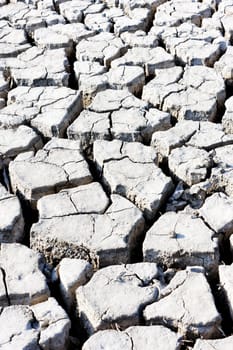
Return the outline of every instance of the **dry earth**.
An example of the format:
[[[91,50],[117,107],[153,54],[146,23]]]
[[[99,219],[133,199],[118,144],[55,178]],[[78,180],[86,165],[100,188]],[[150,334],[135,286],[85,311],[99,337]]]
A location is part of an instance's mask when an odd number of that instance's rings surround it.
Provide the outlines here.
[[[0,0],[0,350],[233,350],[233,0]]]

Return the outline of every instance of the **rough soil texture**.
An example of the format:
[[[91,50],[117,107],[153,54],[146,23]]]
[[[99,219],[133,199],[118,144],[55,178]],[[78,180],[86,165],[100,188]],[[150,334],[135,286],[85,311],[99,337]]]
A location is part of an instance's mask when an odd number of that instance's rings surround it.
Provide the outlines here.
[[[233,1],[228,0],[0,0],[0,348],[4,350],[229,350],[233,347]]]

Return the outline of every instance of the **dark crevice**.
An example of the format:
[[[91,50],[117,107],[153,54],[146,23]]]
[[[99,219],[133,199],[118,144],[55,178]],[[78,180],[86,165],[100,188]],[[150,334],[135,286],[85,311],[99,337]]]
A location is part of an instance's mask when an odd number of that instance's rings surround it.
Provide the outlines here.
[[[6,273],[4,269],[0,267],[1,273],[2,271],[3,282],[5,290],[5,293],[8,305],[10,306],[11,304],[10,298],[8,293],[8,289],[6,279]]]
[[[75,75],[74,68],[74,63],[76,60],[76,47],[74,43],[70,54],[67,56],[69,63],[70,67],[70,71],[69,82],[68,84],[70,88],[74,90],[78,90],[78,82]]]
[[[219,247],[220,257],[220,261],[227,265],[230,265],[232,262],[232,256],[230,244],[230,240],[223,235],[225,234],[219,234]]]
[[[38,211],[33,209],[32,208],[29,201],[25,200],[20,193],[16,193],[20,201],[23,215],[25,224],[24,229],[24,238],[22,244],[26,245],[26,246],[30,247],[30,232],[31,228],[34,223],[38,222],[39,216]]]
[[[219,313],[221,314],[222,318],[222,323],[221,327],[223,332],[225,336],[230,336],[233,332],[233,324],[228,306],[228,305],[224,291],[221,285],[218,276],[215,281],[211,282],[210,286],[215,302],[216,307]]]

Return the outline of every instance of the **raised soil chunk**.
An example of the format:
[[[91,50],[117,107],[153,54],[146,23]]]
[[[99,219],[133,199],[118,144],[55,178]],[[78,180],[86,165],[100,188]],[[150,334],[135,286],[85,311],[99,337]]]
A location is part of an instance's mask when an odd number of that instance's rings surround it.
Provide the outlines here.
[[[156,77],[144,86],[142,95],[142,99],[152,104],[157,108],[161,109],[166,112],[170,112],[177,120],[181,120],[212,121],[216,121],[218,109],[223,106],[225,99],[225,86],[224,81],[221,76],[217,74],[213,68],[202,66],[187,66],[183,69],[177,66],[172,68],[156,70],[155,73]]]
[[[46,8],[45,2],[41,3],[42,1],[32,0],[30,5],[23,3],[22,2],[18,3],[10,3],[3,7],[1,9],[0,19],[8,20],[11,26],[21,29],[25,29],[30,36],[33,37],[33,33],[36,28],[49,26],[59,23],[65,24],[65,19],[54,10],[53,4],[51,4]],[[32,7],[33,1],[35,6],[38,1],[37,10],[34,5]]]
[[[232,46],[228,46],[226,51],[224,55],[215,63],[214,67],[216,71],[220,73],[224,80],[225,80],[226,84],[232,86],[233,84],[233,50]]]
[[[0,167],[1,169],[1,164],[8,165],[11,159],[12,159],[22,152],[32,151],[36,151],[44,146],[40,136],[34,131],[30,128],[26,126],[22,125],[15,129],[0,129]]]
[[[216,308],[210,287],[205,277],[202,269],[197,267],[198,268],[187,268],[184,270],[176,273],[175,277],[171,280],[170,284],[161,291],[161,299],[158,301],[146,307],[143,314],[146,322],[149,325],[153,324],[161,325],[178,330],[179,333],[192,338],[199,338],[197,337],[208,338],[217,337],[221,335],[221,317]]]
[[[81,259],[77,259],[63,258],[56,269],[58,275],[59,281],[59,287],[62,297],[63,301],[65,304],[68,310],[72,312],[72,308],[75,302],[75,292],[78,287],[85,284],[89,281],[93,274],[93,267],[90,263],[85,260]]]
[[[5,20],[0,20],[0,28],[1,32],[0,37],[0,59],[4,58],[15,57],[19,54],[31,47],[31,46],[27,41],[25,30],[13,28],[10,26],[9,22]]]
[[[135,32],[123,32],[120,37],[130,48],[136,47],[145,48],[154,48],[158,46],[158,39],[153,35],[149,35],[144,31],[138,30]]]
[[[227,134],[233,134],[233,97],[230,97],[225,103],[226,110],[222,119],[222,124],[224,129]],[[231,136],[233,135],[228,135]]]
[[[176,57],[180,62],[183,65],[187,64],[192,66],[195,65],[204,65],[212,67],[225,49],[225,40],[222,36],[221,31],[216,29],[209,30],[205,28],[198,27],[194,24],[185,22],[177,27],[153,26],[149,33],[156,36],[164,43],[166,50]]]
[[[42,217],[39,222],[33,225],[31,231],[31,246],[35,249],[43,252],[48,261],[56,265],[63,257],[72,258],[82,258],[93,263],[102,266],[113,264],[126,263],[130,262],[139,241],[142,237],[144,230],[144,219],[141,211],[126,199],[118,195],[111,195],[111,204],[107,207],[108,203],[106,196],[99,186],[88,185],[80,187],[80,192],[59,193],[59,194],[42,198],[38,203],[38,207]],[[72,201],[67,201],[69,197]],[[77,208],[74,207],[77,202]],[[55,201],[58,203],[54,206]]]
[[[123,329],[133,325],[138,325],[140,321],[142,309],[147,305],[157,300],[159,293],[159,289],[160,283],[158,279],[160,276],[160,272],[156,264],[152,263],[136,263],[138,264],[109,266],[100,270],[95,273],[90,281],[84,286],[79,287],[76,293],[77,305],[77,309],[83,325],[89,334],[91,334],[99,330],[105,329],[109,329],[117,325]],[[93,287],[96,292],[93,294]]]
[[[77,44],[83,40],[93,36],[96,34],[94,31],[88,30],[84,24],[82,23],[69,23],[64,25],[64,24],[59,23],[49,27],[53,32],[59,34],[68,38],[73,42]]]
[[[19,191],[21,195],[35,206],[38,199],[47,194],[55,193],[64,188],[78,186],[92,182],[92,177],[89,170],[88,165],[83,156],[80,150],[80,142],[54,138],[46,144],[43,149],[38,151],[35,155],[28,159],[18,160],[16,159],[10,163],[9,170],[13,191],[15,192]]]
[[[38,48],[34,46],[25,51],[10,61],[10,77],[13,78],[17,85],[26,86],[33,86],[31,87],[40,86],[68,86],[69,82],[69,63],[65,53],[65,49],[47,50]]]
[[[88,109],[83,110],[76,120],[68,127],[67,132],[68,138],[71,139],[80,140],[84,148],[88,146],[98,139],[107,140],[111,140],[112,138],[130,142],[135,141],[140,142],[144,140],[147,144],[151,140],[152,133],[158,130],[165,130],[171,127],[169,113],[163,112],[153,108],[148,109],[148,104],[137,98],[129,92],[125,90],[114,90],[109,89],[97,93]]]
[[[14,195],[10,194],[0,183],[0,243],[10,243],[19,242],[23,240],[24,234],[24,220],[20,203],[19,199]]]
[[[84,13],[92,4],[92,1],[88,0],[82,1],[71,1],[55,0],[55,3],[56,7],[59,7],[59,12],[60,12],[62,16],[66,18],[68,22],[74,23],[83,21]]]
[[[95,334],[89,338],[83,346],[82,350],[106,350],[110,349],[115,350],[132,350],[132,343],[133,345],[133,350],[140,349],[149,350],[153,349],[160,350],[180,350],[180,335],[175,333],[168,329],[164,327],[160,326],[133,326],[128,328],[124,331],[120,332],[116,330],[106,330],[100,331]]]
[[[22,124],[30,124],[33,128],[38,130],[45,138],[58,137],[63,137],[68,126],[82,110],[82,100],[80,92],[64,87],[38,87],[32,88],[20,86],[10,91],[8,95],[8,105],[0,111],[0,128],[15,128]],[[15,134],[24,132],[25,135],[27,128],[18,128]]]
[[[116,59],[111,63],[111,67],[115,68],[121,66],[139,66],[143,67],[147,76],[154,75],[155,69],[159,69],[168,68],[175,66],[174,59],[172,55],[167,53],[162,47],[148,48],[135,47],[129,50],[128,50],[126,54],[120,58]]]
[[[199,210],[199,214],[203,217],[205,221],[217,234],[222,234],[226,237],[230,237],[228,236],[233,233],[233,199],[225,194],[221,192],[217,192],[212,195],[206,199],[203,206]],[[218,214],[221,213],[221,215]]]
[[[130,200],[143,211],[143,212],[148,219],[152,219],[156,214],[159,208],[173,189],[173,185],[171,179],[164,175],[155,163],[156,159],[156,154],[152,147],[146,146],[139,143],[125,143],[115,140],[111,142],[105,141],[94,141],[94,159],[105,183],[111,191],[113,193],[117,193],[124,196]]]
[[[98,113],[104,113],[116,111],[123,108],[127,110],[128,109],[133,108],[144,109],[148,109],[149,107],[147,102],[143,101],[140,99],[135,97],[133,94],[126,90],[122,90],[106,89],[106,90],[98,93],[93,100],[92,104],[89,107],[90,111],[92,111]]]
[[[3,275],[0,282],[0,297],[1,305],[4,306],[20,304],[26,304],[30,305],[39,303],[48,299],[50,293],[46,283],[46,279],[42,272],[44,268],[44,263],[40,255],[32,250],[23,245],[16,243],[2,243],[0,253],[0,269]]]
[[[151,146],[155,147],[156,151],[159,155],[160,160],[169,156],[170,152],[174,149],[185,145],[188,140],[196,133],[199,128],[199,122],[189,121],[182,121],[178,123],[173,127],[167,130],[161,131],[157,131],[152,135]]]
[[[0,337],[0,348],[3,350],[8,350],[15,349],[22,350],[26,349],[35,350],[41,350],[40,346],[38,345],[39,335],[39,330],[34,326],[36,321],[32,311],[28,306],[19,305],[9,306],[10,307],[1,308],[0,319],[0,326],[1,330]]]
[[[123,66],[119,66],[115,68],[111,68],[107,74],[110,88],[119,90],[124,89],[128,89],[131,93],[136,95],[140,94],[145,84],[145,76],[143,68],[139,66],[129,66],[125,65]]]
[[[38,342],[40,349],[45,350],[63,350],[67,348],[69,340],[69,331],[71,327],[70,321],[66,313],[54,298],[50,298],[46,301],[38,304],[31,307],[34,315],[39,325],[40,336]]]
[[[187,185],[191,186],[202,181],[206,178],[208,171],[212,164],[210,156],[207,151],[193,147],[187,146],[182,146],[184,147],[177,148],[171,151],[171,153],[168,158],[168,164],[170,172],[177,178],[183,181]]]
[[[102,214],[106,211],[110,204],[110,201],[99,183],[95,182],[77,187],[70,189],[65,189],[56,194],[42,197],[38,202],[37,206],[40,214],[40,219],[48,219],[54,217],[59,217],[71,215],[92,214]]]
[[[193,349],[194,350],[224,350],[231,350],[233,345],[233,336],[230,336],[223,339],[214,339],[210,340],[199,339],[197,340]]]
[[[182,22],[190,22],[195,24],[200,27],[201,25],[202,18],[211,17],[212,12],[211,8],[208,4],[190,1],[184,1],[186,0],[180,1],[173,0],[159,6],[155,15],[154,25],[161,26],[175,27],[179,26]]]
[[[205,121],[203,121],[199,123],[199,127],[195,134],[193,135],[187,143],[188,146],[194,146],[192,147],[202,148],[208,151],[225,145],[232,144],[233,142],[233,135],[227,135],[224,130],[223,125]]]
[[[233,276],[233,264],[229,265],[220,265],[219,268],[219,278],[222,289],[224,292],[226,300],[226,302],[228,305],[228,306],[232,320],[233,318]]]
[[[76,50],[76,56],[79,61],[91,61],[98,62],[102,65],[109,67],[111,63],[111,61],[121,56],[125,50],[125,46],[122,40],[114,35],[113,33],[102,32],[94,36],[83,40],[77,45]]]
[[[173,212],[167,212],[160,217],[147,232],[143,245],[143,251],[144,261],[151,262],[155,262],[166,267],[185,268],[188,266],[194,266],[196,265],[203,266],[211,278],[217,272],[219,257],[218,247],[216,243],[213,239],[214,232],[207,227],[202,220],[184,212],[175,213]]]

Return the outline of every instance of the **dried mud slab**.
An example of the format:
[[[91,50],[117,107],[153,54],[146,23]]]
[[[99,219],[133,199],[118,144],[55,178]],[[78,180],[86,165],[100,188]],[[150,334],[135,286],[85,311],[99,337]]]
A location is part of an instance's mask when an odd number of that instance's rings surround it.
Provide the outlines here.
[[[40,136],[32,129],[26,126],[22,125],[17,128],[18,129],[8,128],[4,129],[0,129],[0,167],[7,166],[9,162],[13,159],[19,154],[25,152],[32,151],[36,151],[43,147],[43,144]]]
[[[71,323],[66,313],[54,298],[50,298],[46,301],[32,306],[31,309],[38,323],[40,334],[38,343],[41,349],[46,350],[46,349],[57,350],[62,350],[67,348],[69,343],[69,332],[71,327]]]
[[[120,58],[116,59],[111,63],[111,67],[114,68],[121,66],[140,66],[144,68],[147,77],[155,74],[155,70],[158,69],[169,68],[175,66],[174,57],[170,54],[165,51],[162,47],[148,48],[143,48],[139,47],[135,47],[127,51],[127,53]]]
[[[40,303],[32,307],[21,305],[17,305],[6,307],[1,309],[0,322],[1,329],[0,344],[2,350],[9,350],[13,348],[16,348],[20,350],[26,349],[35,350],[48,350],[46,349],[55,350],[63,350],[68,345],[69,337],[70,321],[67,315],[64,311],[58,304],[54,298],[49,298],[48,301]]]
[[[192,338],[196,338],[200,337],[205,338],[211,338],[221,336],[221,317],[215,306],[214,299],[209,285],[201,268],[189,268],[187,269],[176,273],[175,277],[171,280],[170,284],[161,292],[161,298],[156,302],[146,307],[143,313],[146,323],[146,324],[165,325],[165,326],[179,331],[179,333]]]
[[[45,266],[45,264],[40,255],[32,250],[23,245],[16,243],[2,243],[0,253],[0,271],[1,275],[0,290],[0,294],[1,306],[5,306],[21,304],[31,305],[39,303],[48,299],[50,292],[47,285],[45,277],[42,272]]]
[[[0,243],[13,243],[22,241],[24,237],[24,220],[20,203],[19,199],[15,196],[11,194],[0,184]]]
[[[150,263],[140,263],[136,264],[110,266],[97,271],[89,282],[84,286],[79,287],[76,292],[77,308],[80,317],[88,333],[92,334],[98,330],[109,329],[116,324],[123,329],[133,325],[138,325],[140,321],[142,309],[147,305],[157,300],[159,293],[159,289],[160,283],[158,279],[160,276],[160,272],[156,264]],[[93,287],[97,291],[93,294]],[[114,297],[114,304],[112,301]]]
[[[208,226],[212,228],[216,233],[221,234],[228,238],[233,232],[233,210],[232,212],[233,204],[233,199],[225,194],[220,192],[217,192],[212,195],[206,199],[203,206],[199,209],[199,213],[204,219]],[[218,214],[221,213],[221,215]]]
[[[33,225],[31,231],[31,246],[37,250],[42,251],[49,262],[56,264],[64,257],[75,258],[83,258],[93,263],[102,266],[120,263],[127,263],[131,262],[131,258],[144,231],[144,220],[141,211],[129,201],[117,195],[112,195],[110,201],[98,183],[93,183],[76,189],[62,191],[58,194],[44,197],[38,202],[38,207],[40,215],[40,221]]]
[[[170,129],[170,116],[168,113],[162,112],[154,108],[149,108],[148,104],[142,101],[126,90],[119,90],[107,89],[107,90],[97,93],[88,109],[85,109],[67,129],[67,134],[69,139],[80,140],[84,148],[88,147],[90,145],[96,140],[100,139],[105,140],[119,139],[130,142],[135,141],[142,141],[149,142],[154,131]]]
[[[159,6],[155,15],[153,24],[159,26],[176,27],[185,22],[190,22],[195,24],[200,27],[202,18],[211,17],[212,12],[211,8],[208,4],[204,3],[200,3],[197,1],[189,1],[191,0],[185,1],[186,0],[181,1],[171,0],[173,1],[166,2],[160,6]]]
[[[29,200],[34,208],[38,199],[48,194],[55,193],[64,188],[70,187],[74,187],[89,183],[92,181],[92,177],[90,173],[88,165],[81,152],[79,142],[69,140],[53,138],[40,150],[34,155],[29,155],[29,158],[17,158],[9,164],[9,171],[13,192],[19,192],[24,199]],[[39,173],[41,177],[37,177]]]
[[[208,228],[201,219],[180,211],[179,213],[169,212],[162,215],[147,232],[143,244],[143,249],[144,261],[151,262],[155,262],[163,266],[170,267],[174,267],[180,269],[185,268],[188,266],[203,266],[210,278],[216,276],[218,268],[219,258],[219,252],[217,243],[213,239],[215,232]]]
[[[146,146],[139,143],[126,143],[116,140],[110,142],[106,141],[95,141],[93,149],[94,155],[94,159],[104,182],[112,193],[117,193],[126,197],[142,210],[147,219],[151,219],[154,218],[158,210],[173,189],[173,185],[171,179],[164,175],[160,168],[157,167],[156,162],[156,154],[152,147]]]
[[[193,349],[196,350],[214,350],[212,349],[219,350],[223,350],[221,349],[227,350],[231,350],[232,348],[233,340],[233,336],[230,336],[223,339],[204,340],[200,339],[197,340]]]
[[[25,51],[17,56],[17,58],[13,58],[9,61],[2,62],[2,64],[5,68],[9,67],[8,71],[9,71],[8,75],[15,81],[16,85],[36,87],[35,86],[69,86],[69,64],[64,48],[52,50],[41,49],[35,46]],[[54,55],[57,58],[54,61]]]
[[[225,86],[224,81],[221,76],[217,74],[213,68],[202,66],[186,66],[183,71],[182,67],[176,66],[164,70],[160,69],[155,71],[155,78],[153,79],[143,87],[142,99],[152,104],[157,108],[161,109],[166,112],[170,112],[178,121],[184,120],[207,121],[215,121],[217,117],[218,109],[223,106],[225,99]]]
[[[233,268],[233,264],[229,265],[220,265],[219,268],[219,278],[222,289],[224,291],[225,297],[225,302],[227,303],[231,318],[233,319],[233,296],[232,291],[233,281],[232,274]]]
[[[187,185],[191,186],[202,181],[206,179],[209,170],[212,164],[211,156],[204,150],[188,146],[188,147],[182,146],[184,147],[177,148],[171,151],[171,153],[168,158],[168,164],[171,174],[175,176],[178,180],[182,180]]]
[[[191,66],[198,65],[203,65],[213,67],[214,63],[219,59],[226,49],[226,42],[219,29],[209,29],[198,27],[194,24],[185,22],[177,27],[152,26],[150,33],[155,35],[162,41],[165,46],[167,51],[169,52],[183,65],[187,64]]]
[[[226,110],[224,114],[222,119],[222,123],[224,130],[226,133],[231,135],[233,132],[233,97],[228,98],[225,103]]]
[[[92,276],[94,272],[93,267],[88,261],[81,259],[77,259],[63,258],[59,264],[56,269],[58,275],[59,281],[59,287],[62,299],[68,311],[72,312],[75,302],[75,292],[77,288],[85,284],[89,281]]]
[[[18,127],[22,124],[28,124],[35,129],[37,129],[45,138],[58,137],[63,137],[68,126],[82,110],[82,100],[80,92],[64,87],[36,87],[32,88],[20,86],[10,91],[8,95],[8,105],[0,111],[0,128],[18,128],[15,134],[20,133],[20,129],[26,133],[26,127]]]
[[[181,337],[177,334],[164,327],[160,326],[132,326],[121,332],[114,330],[108,330],[100,331],[95,334],[88,339],[83,346],[82,350],[97,350],[101,349],[105,350],[110,349],[118,350],[122,349],[127,350],[138,349],[142,348],[146,350],[150,350],[154,348],[158,350],[179,350],[181,345],[180,341]]]

